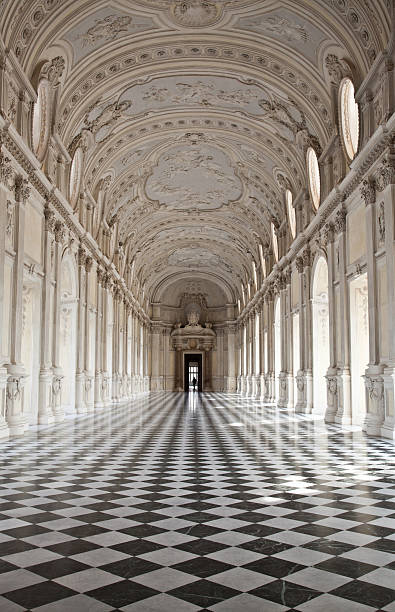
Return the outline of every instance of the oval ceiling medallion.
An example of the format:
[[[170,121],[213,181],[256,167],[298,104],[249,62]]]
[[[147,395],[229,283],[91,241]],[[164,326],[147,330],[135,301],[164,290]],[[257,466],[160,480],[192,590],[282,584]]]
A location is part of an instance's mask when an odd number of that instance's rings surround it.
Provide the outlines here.
[[[200,27],[214,24],[222,14],[222,10],[221,6],[209,0],[185,0],[183,1],[179,1],[173,4],[170,11],[173,19],[178,25],[189,27]]]

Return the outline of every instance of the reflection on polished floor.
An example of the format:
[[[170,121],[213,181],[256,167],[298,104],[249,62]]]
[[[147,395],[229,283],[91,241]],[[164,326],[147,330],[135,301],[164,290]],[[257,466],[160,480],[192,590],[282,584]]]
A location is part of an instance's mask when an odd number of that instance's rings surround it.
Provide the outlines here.
[[[1,445],[0,506],[1,545],[0,610],[4,612],[27,610],[104,612],[109,610],[179,612],[207,609],[220,612],[264,612],[294,610],[310,612],[395,610],[395,448],[393,442],[365,437],[359,430],[328,425],[305,416],[288,414],[235,395],[152,393],[126,406],[67,421],[56,428],[31,432],[26,438]]]

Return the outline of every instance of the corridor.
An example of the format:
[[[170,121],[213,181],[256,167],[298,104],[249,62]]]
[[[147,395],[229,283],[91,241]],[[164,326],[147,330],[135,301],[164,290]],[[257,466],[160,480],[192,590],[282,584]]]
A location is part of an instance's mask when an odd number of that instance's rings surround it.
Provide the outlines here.
[[[270,612],[292,610],[311,612],[341,612],[395,611],[395,450],[393,441],[366,437],[358,428],[325,424],[309,415],[290,414],[241,396],[215,393],[193,394],[156,392],[142,396],[129,405],[68,419],[56,427],[31,430],[22,438],[1,444],[0,518],[1,538],[0,611],[7,612],[30,610],[45,612],[102,612],[114,610],[146,612],[185,612],[206,609],[218,612]]]

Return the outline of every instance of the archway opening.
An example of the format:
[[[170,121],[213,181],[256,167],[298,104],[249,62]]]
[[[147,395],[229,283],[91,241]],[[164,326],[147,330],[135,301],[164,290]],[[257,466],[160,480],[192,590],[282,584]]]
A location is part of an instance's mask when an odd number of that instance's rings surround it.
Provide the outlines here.
[[[322,415],[325,414],[327,404],[326,383],[325,378],[330,362],[329,325],[328,288],[328,269],[326,259],[322,256],[317,260],[314,272],[312,290],[313,343],[313,413]]]
[[[366,413],[366,400],[364,380],[363,377],[369,361],[369,336],[368,313],[368,296],[367,275],[366,273],[350,281],[350,317],[351,325],[350,330],[351,352],[351,380],[352,420],[353,424],[362,424]]]

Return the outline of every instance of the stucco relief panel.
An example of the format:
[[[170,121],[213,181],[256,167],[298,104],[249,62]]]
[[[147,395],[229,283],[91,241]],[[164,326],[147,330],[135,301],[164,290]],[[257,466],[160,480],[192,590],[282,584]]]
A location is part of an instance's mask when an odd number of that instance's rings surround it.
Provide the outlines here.
[[[133,114],[150,110],[159,110],[167,108],[194,106],[202,108],[218,107],[228,109],[234,109],[256,115],[262,114],[262,110],[258,103],[263,99],[267,100],[270,96],[269,89],[254,84],[246,83],[240,80],[228,77],[198,75],[196,76],[171,76],[155,79],[143,84],[137,84],[125,90],[120,97],[120,101],[133,99]]]
[[[190,146],[180,145],[172,148],[162,155],[147,182],[145,189],[148,197],[153,200],[158,200],[172,210],[185,210],[193,208],[200,210],[211,210],[219,208],[240,197],[242,193],[242,183],[235,173],[226,154],[215,147],[207,145]]]
[[[317,60],[317,51],[326,37],[323,31],[315,25],[292,12],[285,9],[279,9],[262,14],[240,18],[235,25],[240,28],[252,31],[262,35],[266,37],[273,38],[302,53],[314,62]]]
[[[74,63],[78,62],[92,52],[98,49],[108,42],[116,40],[132,33],[136,33],[152,29],[155,27],[151,19],[137,15],[129,15],[111,7],[98,11],[83,20],[67,32],[64,37],[70,44],[73,50],[73,55]]]

